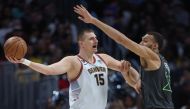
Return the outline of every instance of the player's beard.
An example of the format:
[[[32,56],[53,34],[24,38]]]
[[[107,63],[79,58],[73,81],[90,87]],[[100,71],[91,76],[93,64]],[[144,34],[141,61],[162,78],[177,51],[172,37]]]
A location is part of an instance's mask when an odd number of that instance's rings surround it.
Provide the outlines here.
[[[154,48],[153,49],[153,44],[150,44],[145,46],[153,50]]]

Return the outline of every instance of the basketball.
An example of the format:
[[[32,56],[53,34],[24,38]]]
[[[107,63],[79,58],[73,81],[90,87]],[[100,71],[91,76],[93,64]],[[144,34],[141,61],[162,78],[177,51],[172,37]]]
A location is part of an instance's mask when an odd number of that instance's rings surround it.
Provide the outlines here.
[[[24,57],[27,51],[27,45],[25,41],[20,37],[16,36],[14,36],[6,40],[6,42],[4,44],[4,50],[5,56],[13,58],[20,59]]]

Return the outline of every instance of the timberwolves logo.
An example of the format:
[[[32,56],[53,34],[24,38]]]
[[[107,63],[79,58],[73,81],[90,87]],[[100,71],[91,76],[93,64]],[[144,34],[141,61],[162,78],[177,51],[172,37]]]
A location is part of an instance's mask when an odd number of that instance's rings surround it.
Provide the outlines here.
[[[163,88],[164,91],[172,92],[170,84],[170,69],[167,63],[164,63],[165,70],[165,74],[166,82]]]
[[[164,63],[165,69],[166,67],[167,72],[170,72],[170,69],[167,63]]]

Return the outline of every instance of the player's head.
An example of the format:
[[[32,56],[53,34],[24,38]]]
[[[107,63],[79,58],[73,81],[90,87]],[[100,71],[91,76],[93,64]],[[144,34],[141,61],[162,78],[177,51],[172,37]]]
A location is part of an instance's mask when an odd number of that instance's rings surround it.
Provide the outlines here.
[[[148,47],[153,50],[160,50],[158,51],[162,50],[164,43],[164,39],[162,35],[160,33],[156,32],[149,32],[143,36],[141,41],[140,44]]]
[[[97,52],[98,41],[94,32],[92,29],[84,29],[82,30],[81,30],[78,36],[78,42],[80,49],[83,49],[87,51],[95,53],[96,52]]]

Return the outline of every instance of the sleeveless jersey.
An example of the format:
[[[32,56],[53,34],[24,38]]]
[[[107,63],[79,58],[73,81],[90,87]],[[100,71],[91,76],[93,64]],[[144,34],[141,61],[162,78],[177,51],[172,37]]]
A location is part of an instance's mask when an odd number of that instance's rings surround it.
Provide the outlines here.
[[[144,105],[145,109],[150,108],[158,108],[171,109],[173,108],[172,97],[172,92],[170,82],[170,70],[168,65],[165,59],[160,54],[161,65],[159,69],[151,71],[147,71],[143,69],[141,69],[142,88],[142,93]]]
[[[93,56],[95,61],[93,64],[89,63],[83,59],[79,56],[78,56],[82,66],[81,70],[78,76],[75,80],[70,82],[69,93],[69,99],[70,109],[105,109],[107,102],[108,84],[107,66],[106,65],[102,59],[98,55],[94,54]]]

